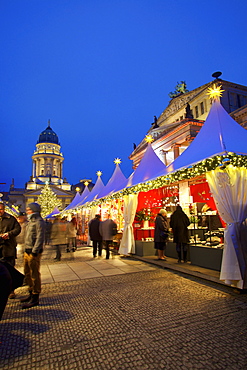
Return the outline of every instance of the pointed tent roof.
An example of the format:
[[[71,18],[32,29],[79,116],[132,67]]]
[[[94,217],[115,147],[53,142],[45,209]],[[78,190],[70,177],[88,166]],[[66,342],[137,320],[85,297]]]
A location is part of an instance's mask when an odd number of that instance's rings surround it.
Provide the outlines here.
[[[153,149],[151,143],[149,143],[142,159],[135,171],[129,176],[127,187],[130,187],[136,185],[140,183],[145,182],[154,178],[161,172],[167,173],[166,172],[166,167],[165,165],[156,154]]]
[[[83,203],[83,202],[88,195],[90,194],[90,190],[88,189],[88,185],[85,184],[85,187],[81,195],[81,197],[79,203],[76,204],[73,208],[81,206]]]
[[[222,106],[219,101],[215,101],[212,106],[207,118],[203,126],[192,143],[191,143],[187,149],[168,166],[168,172],[172,172],[189,166],[211,157],[218,155],[223,155],[232,152],[241,155],[247,155],[247,131],[234,120],[229,115]]]
[[[60,213],[60,212],[58,208],[56,206],[53,211],[44,218],[51,218],[55,215],[61,214]]]
[[[102,180],[100,176],[98,176],[97,180],[93,188],[88,196],[83,200],[83,204],[90,202],[98,198],[98,195],[104,188],[105,187]]]
[[[75,207],[82,199],[82,198],[79,192],[77,192],[71,203],[63,210],[66,211]]]
[[[97,199],[102,198],[108,196],[126,187],[127,180],[123,173],[122,172],[119,166],[119,164],[116,164],[116,166],[112,176],[109,180],[107,184],[98,195]]]

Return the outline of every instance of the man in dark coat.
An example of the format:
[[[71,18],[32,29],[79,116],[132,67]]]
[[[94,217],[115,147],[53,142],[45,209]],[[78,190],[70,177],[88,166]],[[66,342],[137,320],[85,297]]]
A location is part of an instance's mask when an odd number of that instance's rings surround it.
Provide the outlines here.
[[[89,223],[89,236],[93,243],[93,257],[96,257],[97,253],[97,248],[98,250],[98,256],[101,256],[102,254],[102,237],[99,231],[99,229],[101,221],[100,222],[101,216],[98,214],[96,214],[94,219],[92,219]]]
[[[15,260],[17,256],[16,246],[17,246],[16,240],[16,236],[20,234],[21,230],[21,226],[20,225],[15,217],[5,212],[5,207],[4,203],[0,203],[0,258],[7,262],[13,266],[15,266]],[[9,298],[15,298],[15,294],[13,290],[10,294]]]
[[[184,213],[180,205],[179,204],[176,208],[175,212],[171,215],[170,222],[170,227],[172,228],[173,232],[173,242],[176,243],[176,249],[178,256],[178,263],[180,263],[182,258],[182,257],[181,253],[183,249],[183,258],[184,262],[187,262],[187,247],[189,242],[189,238],[188,227],[190,223],[188,216]]]

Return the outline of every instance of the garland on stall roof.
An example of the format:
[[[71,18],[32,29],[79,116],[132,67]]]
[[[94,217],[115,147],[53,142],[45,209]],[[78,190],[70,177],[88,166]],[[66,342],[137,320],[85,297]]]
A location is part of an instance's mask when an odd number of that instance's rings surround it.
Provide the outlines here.
[[[237,155],[233,153],[229,153],[226,155],[218,155],[211,158],[208,158],[192,166],[177,171],[173,173],[162,176],[154,180],[148,181],[144,183],[138,184],[132,187],[124,189],[118,192],[111,195],[92,202],[83,206],[92,208],[90,207],[96,206],[109,201],[121,198],[125,195],[133,194],[141,192],[147,192],[147,191],[159,188],[175,183],[182,181],[191,179],[197,177],[215,169],[218,167],[225,169],[226,166],[230,164],[235,167],[243,167],[247,168],[247,155]]]

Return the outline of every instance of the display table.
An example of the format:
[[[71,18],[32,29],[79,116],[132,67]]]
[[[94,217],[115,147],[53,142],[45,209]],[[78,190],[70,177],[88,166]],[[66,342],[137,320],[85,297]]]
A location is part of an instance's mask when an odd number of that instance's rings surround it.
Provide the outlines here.
[[[146,241],[136,240],[135,243],[135,253],[136,255],[141,257],[146,256],[155,256],[156,251],[154,247],[154,242],[152,241]]]
[[[204,246],[200,246],[191,244],[190,247],[190,258],[191,264],[210,269],[220,271],[221,267],[221,263],[222,259],[223,249]]]

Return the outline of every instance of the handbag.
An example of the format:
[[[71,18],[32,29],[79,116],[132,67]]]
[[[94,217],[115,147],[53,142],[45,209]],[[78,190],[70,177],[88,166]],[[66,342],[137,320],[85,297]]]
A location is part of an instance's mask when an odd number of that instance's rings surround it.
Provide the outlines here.
[[[168,231],[160,231],[160,234],[161,238],[166,239],[168,239],[169,234]]]

